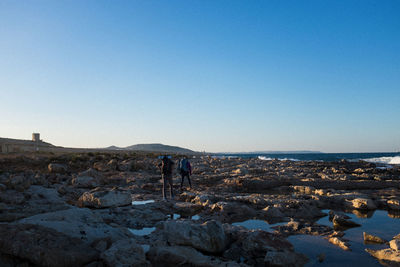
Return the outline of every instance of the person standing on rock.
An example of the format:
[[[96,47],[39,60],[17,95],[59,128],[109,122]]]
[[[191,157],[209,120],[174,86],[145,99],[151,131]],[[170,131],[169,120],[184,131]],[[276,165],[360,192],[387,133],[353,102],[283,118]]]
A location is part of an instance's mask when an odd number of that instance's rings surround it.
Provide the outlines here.
[[[192,170],[191,165],[186,155],[184,158],[180,160],[178,168],[179,173],[180,171],[181,177],[181,184],[180,186],[181,192],[183,188],[184,178],[187,177],[189,184],[190,188],[192,188],[190,177],[191,173],[192,175]]]
[[[164,156],[160,165],[159,165],[161,168],[161,172],[163,183],[163,200],[166,200],[167,188],[167,183],[168,183],[170,190],[170,197],[172,200],[174,196],[173,191],[173,185],[172,174],[174,162],[167,156]]]

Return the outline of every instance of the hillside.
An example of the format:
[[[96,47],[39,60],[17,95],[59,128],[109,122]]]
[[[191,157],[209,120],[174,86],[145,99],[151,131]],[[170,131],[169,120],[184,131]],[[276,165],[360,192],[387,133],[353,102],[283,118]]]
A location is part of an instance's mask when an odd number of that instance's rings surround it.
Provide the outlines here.
[[[196,153],[196,152],[189,149],[183,148],[176,146],[165,145],[163,144],[158,143],[154,143],[152,144],[137,144],[122,148],[114,146],[108,147],[107,149],[117,150],[136,151],[159,152],[170,153]]]

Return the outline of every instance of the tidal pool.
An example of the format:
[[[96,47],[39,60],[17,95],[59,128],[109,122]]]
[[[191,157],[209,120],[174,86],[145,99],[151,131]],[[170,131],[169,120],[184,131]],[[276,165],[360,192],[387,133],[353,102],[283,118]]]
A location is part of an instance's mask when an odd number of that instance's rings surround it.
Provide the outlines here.
[[[368,218],[361,218],[352,213],[345,213],[355,222],[361,225],[360,227],[351,228],[344,231],[345,234],[343,238],[349,240],[351,251],[345,251],[338,247],[330,243],[324,238],[319,236],[301,235],[295,235],[287,238],[290,243],[292,243],[297,252],[307,255],[309,261],[305,266],[361,266],[365,267],[370,266],[382,266],[379,261],[365,252],[365,248],[375,249],[380,249],[387,248],[387,245],[369,244],[364,244],[363,237],[363,232],[378,236],[389,241],[396,235],[400,233],[400,219],[389,217],[387,211],[377,210]],[[329,215],[320,219],[317,223],[324,225],[332,226],[332,222],[329,221]],[[326,256],[323,262],[318,262],[318,256],[323,253]],[[329,212],[329,210],[324,210],[324,212]]]
[[[132,201],[132,205],[142,205],[150,203],[154,203],[156,201],[152,200],[144,200],[140,201]]]

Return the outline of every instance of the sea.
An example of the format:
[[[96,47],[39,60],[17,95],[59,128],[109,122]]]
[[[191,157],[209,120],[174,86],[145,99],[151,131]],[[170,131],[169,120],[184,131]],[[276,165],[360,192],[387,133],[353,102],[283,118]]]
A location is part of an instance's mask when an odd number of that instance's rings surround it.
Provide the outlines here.
[[[345,160],[350,161],[358,161],[360,160],[373,163],[382,164],[400,164],[400,152],[386,152],[384,153],[380,152],[378,153],[233,153],[231,154],[227,153],[215,155],[214,157],[229,158],[257,158],[261,160],[275,160],[306,161],[320,161],[324,162]]]

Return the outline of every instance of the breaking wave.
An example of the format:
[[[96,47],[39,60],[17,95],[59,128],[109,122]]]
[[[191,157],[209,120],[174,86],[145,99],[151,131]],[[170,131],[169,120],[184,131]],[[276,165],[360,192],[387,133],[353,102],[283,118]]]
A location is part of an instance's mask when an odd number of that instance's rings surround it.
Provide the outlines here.
[[[391,164],[400,164],[400,156],[396,156],[392,157],[384,157],[372,158],[363,159],[361,160],[369,162],[374,163]]]

